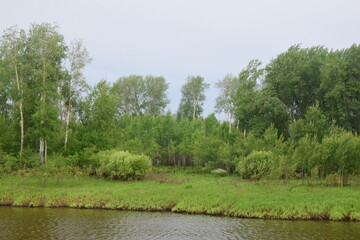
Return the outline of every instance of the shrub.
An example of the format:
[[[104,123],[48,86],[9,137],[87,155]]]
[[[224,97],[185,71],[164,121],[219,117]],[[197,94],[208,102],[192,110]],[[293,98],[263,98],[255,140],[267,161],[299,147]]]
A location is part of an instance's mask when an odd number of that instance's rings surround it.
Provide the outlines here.
[[[97,158],[99,159],[100,165],[97,169],[96,172],[99,177],[103,177],[115,180],[118,179],[123,180],[136,179],[140,179],[144,177],[151,169],[152,163],[149,157],[142,155],[133,155],[128,152],[112,150],[110,151],[102,151],[97,154]]]
[[[220,152],[219,149],[222,144],[221,140],[214,136],[206,136],[201,133],[198,133],[195,137],[196,137],[196,139],[193,144],[193,153],[195,166],[199,167],[203,167],[207,165],[211,166],[212,169],[216,168],[221,167],[220,159],[219,154],[220,156]]]
[[[1,171],[4,173],[12,173],[10,172],[15,171],[19,169],[20,169],[21,165],[19,162],[19,159],[11,155],[1,152],[0,153],[0,161]]]
[[[318,158],[322,156],[319,154],[320,150],[320,143],[317,142],[317,140],[312,139],[308,136],[304,136],[306,137],[301,138],[298,142],[294,143],[294,147],[292,153],[293,154],[289,154],[289,158],[291,158],[295,165],[296,169],[295,171],[302,177],[306,177],[307,176],[312,175],[313,177],[318,176],[318,172],[312,172],[313,167],[317,167],[318,169],[319,162]]]
[[[34,152],[29,149],[25,149],[21,157],[18,157],[19,168],[17,169],[26,168],[33,168],[39,166],[39,157],[38,153]]]
[[[328,136],[324,137],[323,141],[320,149],[319,147],[320,156],[318,160],[318,164],[320,167],[320,172],[325,175],[336,174],[340,175],[339,185],[343,185],[346,181],[347,176],[358,173],[360,169],[360,165],[359,161],[360,157],[360,143],[359,138],[352,134],[353,133],[343,131],[339,133],[334,133]]]
[[[237,170],[243,178],[247,179],[251,179],[258,180],[270,174],[271,166],[272,168],[275,156],[272,152],[268,151],[254,151],[251,153],[246,157],[240,158],[240,160],[238,164]]]
[[[82,149],[79,153],[74,155],[72,158],[74,165],[79,167],[84,168],[91,166],[98,166],[99,162],[95,157],[98,150],[96,147],[89,147]]]

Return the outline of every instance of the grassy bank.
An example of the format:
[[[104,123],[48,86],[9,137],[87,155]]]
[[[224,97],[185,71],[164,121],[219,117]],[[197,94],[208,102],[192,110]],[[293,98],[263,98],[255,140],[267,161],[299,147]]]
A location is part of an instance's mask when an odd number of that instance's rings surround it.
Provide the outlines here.
[[[99,179],[82,177],[69,177],[65,178],[41,176],[13,176],[5,175],[0,178],[0,204],[9,206],[52,207],[95,208],[115,209],[182,212],[196,214],[204,214],[256,218],[338,220],[349,220],[360,221],[360,187],[331,187],[318,184],[310,184],[300,181],[291,181],[286,184],[280,181],[248,182],[232,176],[220,177],[179,172],[177,173],[155,173],[149,176],[146,180],[131,182],[111,181]]]

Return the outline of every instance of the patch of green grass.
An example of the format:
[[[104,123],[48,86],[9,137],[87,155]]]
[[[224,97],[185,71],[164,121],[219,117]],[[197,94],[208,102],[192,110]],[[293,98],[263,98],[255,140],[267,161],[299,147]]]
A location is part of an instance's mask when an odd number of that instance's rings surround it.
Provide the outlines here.
[[[279,181],[249,182],[241,180],[234,176],[219,177],[209,174],[199,174],[178,170],[162,169],[153,173],[145,180],[132,182],[114,181],[85,177],[69,177],[59,178],[48,176],[1,176],[0,181],[0,204],[12,206],[51,207],[98,208],[155,211],[167,211],[240,217],[286,219],[351,220],[360,221],[360,187],[356,186],[348,187],[334,187],[317,184],[310,185],[299,181],[293,180],[286,183]]]

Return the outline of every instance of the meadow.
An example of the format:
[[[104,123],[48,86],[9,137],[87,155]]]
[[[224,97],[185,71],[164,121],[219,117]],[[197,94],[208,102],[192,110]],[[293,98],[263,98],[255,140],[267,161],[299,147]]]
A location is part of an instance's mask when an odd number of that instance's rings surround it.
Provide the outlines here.
[[[0,205],[18,207],[66,207],[75,208],[132,210],[141,211],[168,211],[180,213],[214,215],[247,218],[280,219],[331,220],[360,221],[360,186],[348,186],[342,187],[330,186],[319,180],[291,180],[287,181],[279,180],[269,180],[255,181],[243,180],[235,175],[221,177],[208,174],[199,174],[185,170],[177,171],[172,168],[161,168],[155,170],[143,180],[133,181],[114,181],[83,176],[59,176],[24,174],[2,175],[0,179]]]

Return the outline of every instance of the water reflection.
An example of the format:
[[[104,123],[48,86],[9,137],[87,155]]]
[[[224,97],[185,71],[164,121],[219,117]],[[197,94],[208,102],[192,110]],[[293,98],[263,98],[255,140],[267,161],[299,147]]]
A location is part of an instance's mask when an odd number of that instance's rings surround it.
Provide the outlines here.
[[[360,223],[350,222],[337,222],[287,221],[243,219],[164,213],[127,212],[123,211],[101,210],[66,209],[20,208],[0,207],[0,239],[7,239],[122,239],[300,239],[359,239],[360,233]]]

